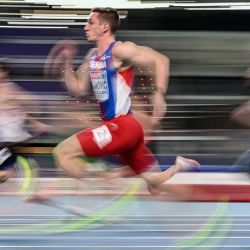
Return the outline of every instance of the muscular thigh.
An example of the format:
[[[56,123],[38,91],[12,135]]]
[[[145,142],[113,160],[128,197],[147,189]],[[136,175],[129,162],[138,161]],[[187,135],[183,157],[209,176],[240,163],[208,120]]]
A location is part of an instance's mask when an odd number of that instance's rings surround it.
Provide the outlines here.
[[[148,147],[144,144],[143,140],[140,140],[135,146],[135,147],[128,151],[121,154],[121,156],[127,165],[128,164],[137,174],[141,174],[147,171],[156,163],[156,159]]]
[[[90,157],[110,155],[119,154],[130,150],[137,144],[139,140],[143,139],[143,132],[141,127],[138,123],[132,116],[128,116],[121,117],[115,118],[109,121],[104,122],[102,125],[82,131],[76,134],[79,141],[86,156],[90,156]]]
[[[72,135],[57,145],[56,150],[60,152],[61,154],[65,155],[69,155],[74,157],[75,156],[83,156],[86,154],[83,151],[83,150],[76,135]]]

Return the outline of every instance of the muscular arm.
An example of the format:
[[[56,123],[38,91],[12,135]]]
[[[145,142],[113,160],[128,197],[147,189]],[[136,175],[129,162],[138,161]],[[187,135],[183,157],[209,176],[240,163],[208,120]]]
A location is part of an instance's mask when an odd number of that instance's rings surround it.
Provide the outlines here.
[[[73,62],[73,57],[77,55],[78,51],[78,45],[75,41],[71,40],[62,40],[57,43],[50,51],[48,56],[45,62],[44,72],[46,76],[54,75],[58,75],[58,70],[61,70],[60,74],[63,78],[70,93],[74,96],[80,96],[86,94],[89,90],[89,84],[88,63],[88,59],[93,51],[92,48],[86,56],[84,61],[75,72]]]
[[[72,95],[76,96],[80,96],[87,93],[89,90],[90,86],[89,82],[88,63],[88,59],[91,54],[93,50],[91,50],[87,55],[84,61],[77,70],[78,71],[74,71],[74,67],[72,61],[70,60],[66,60],[64,64],[64,68],[63,70],[64,76],[64,80],[69,91]]]
[[[165,94],[167,90],[168,85],[170,62],[168,58],[162,54],[148,47],[142,46],[138,46],[131,42],[123,42],[125,43],[120,43],[115,46],[112,51],[112,55],[118,62],[118,66],[120,62],[120,68],[124,65],[134,65],[150,67],[152,70],[155,77],[155,83],[156,91],[153,97],[153,116],[152,122],[157,123],[159,119],[163,117],[165,113],[166,109]]]
[[[164,55],[148,47],[142,46],[138,46],[131,42],[125,42],[116,45],[113,49],[112,54],[114,57],[122,63],[128,63],[132,65],[144,66],[152,68],[155,75],[155,81],[156,87],[165,93],[167,91],[169,74],[169,68],[170,62],[168,58]]]

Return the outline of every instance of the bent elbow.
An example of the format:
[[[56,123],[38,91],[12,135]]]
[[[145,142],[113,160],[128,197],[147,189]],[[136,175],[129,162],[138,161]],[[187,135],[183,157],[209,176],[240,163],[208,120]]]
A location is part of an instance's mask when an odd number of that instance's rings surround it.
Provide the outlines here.
[[[170,59],[166,56],[162,54],[160,55],[162,56],[158,57],[158,59],[156,61],[156,67],[160,68],[165,70],[170,68]]]
[[[166,56],[164,54],[163,59],[163,65],[167,68],[171,67],[170,66],[170,59]]]

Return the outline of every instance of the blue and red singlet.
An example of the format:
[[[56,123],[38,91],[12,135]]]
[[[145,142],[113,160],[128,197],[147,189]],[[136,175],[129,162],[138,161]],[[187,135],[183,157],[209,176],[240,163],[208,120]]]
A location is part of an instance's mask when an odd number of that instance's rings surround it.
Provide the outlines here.
[[[102,120],[108,120],[122,115],[126,115],[130,113],[130,108],[131,102],[130,95],[133,84],[134,78],[134,68],[132,67],[122,72],[118,72],[112,65],[112,58],[111,51],[116,42],[113,42],[102,56],[100,57],[97,56],[97,51],[90,57],[89,62],[89,72],[94,92],[97,100],[100,106]]]
[[[76,135],[81,145],[85,155],[91,157],[113,155],[120,155],[124,162],[128,165],[138,174],[146,171],[156,160],[144,143],[144,136],[142,127],[132,115],[130,110],[131,102],[130,96],[133,85],[134,77],[134,68],[131,67],[124,71],[120,72],[115,69],[112,63],[112,49],[116,42],[113,42],[102,56],[98,57],[96,50],[89,58],[89,72],[93,89],[101,110],[102,125],[78,132]]]

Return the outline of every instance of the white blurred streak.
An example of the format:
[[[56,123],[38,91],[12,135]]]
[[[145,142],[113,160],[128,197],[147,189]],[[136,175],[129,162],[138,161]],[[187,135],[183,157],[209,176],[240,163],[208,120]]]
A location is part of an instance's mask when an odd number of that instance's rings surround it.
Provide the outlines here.
[[[53,27],[45,26],[36,26],[24,25],[26,26],[22,25],[12,25],[4,26],[0,25],[0,28],[16,28],[20,29],[27,28],[35,29],[33,28],[38,29],[65,29],[69,27],[67,26],[51,26]]]
[[[59,25],[57,26],[63,25],[63,26],[67,25],[76,26],[80,25],[84,25],[87,23],[85,22],[77,22],[71,21],[73,22],[67,22],[63,20],[60,22],[50,21],[44,22],[46,21],[27,21],[21,20],[23,21],[8,21],[8,24],[13,25],[25,25],[23,24],[32,25],[46,25],[50,26]]]

